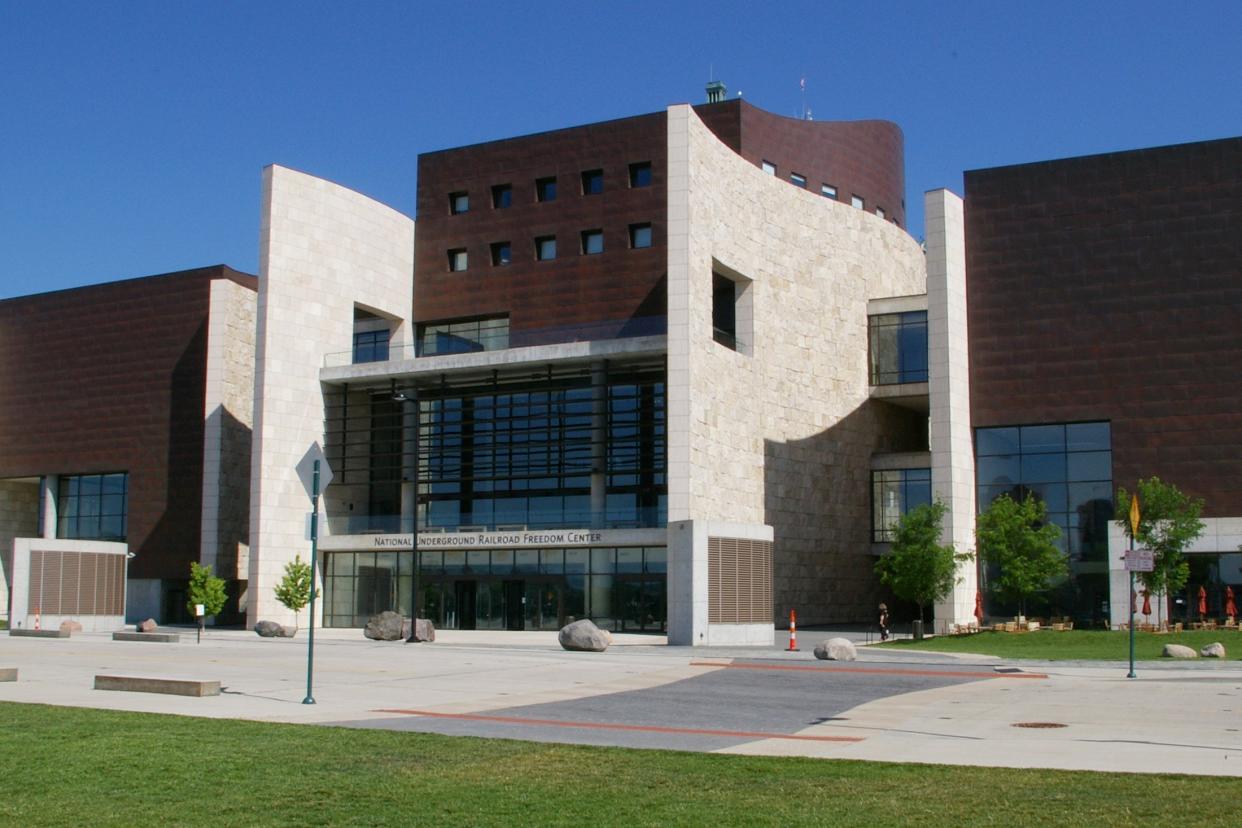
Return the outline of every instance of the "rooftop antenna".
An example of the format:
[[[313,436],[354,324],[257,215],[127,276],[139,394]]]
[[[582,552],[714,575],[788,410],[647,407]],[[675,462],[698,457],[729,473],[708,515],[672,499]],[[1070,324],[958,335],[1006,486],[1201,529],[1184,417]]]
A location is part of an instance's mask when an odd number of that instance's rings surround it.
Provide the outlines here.
[[[807,108],[806,103],[806,77],[804,73],[800,79],[801,111],[801,120],[811,120],[810,116],[810,112]]]

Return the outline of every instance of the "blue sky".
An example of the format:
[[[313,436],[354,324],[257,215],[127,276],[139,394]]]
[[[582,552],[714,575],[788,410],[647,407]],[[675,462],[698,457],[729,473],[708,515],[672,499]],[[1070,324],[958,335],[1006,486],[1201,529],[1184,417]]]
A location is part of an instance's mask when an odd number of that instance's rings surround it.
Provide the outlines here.
[[[1236,2],[806,2],[750,3],[596,2],[43,2],[0,0],[0,298],[219,263],[256,273],[261,167],[278,162],[343,184],[414,215],[417,153],[662,109],[673,102],[701,102],[710,71],[753,104],[780,114],[798,114],[800,77],[816,121],[885,117],[905,129],[910,231],[922,235],[921,192],[941,186],[961,192],[962,170],[1242,134],[1242,3]]]

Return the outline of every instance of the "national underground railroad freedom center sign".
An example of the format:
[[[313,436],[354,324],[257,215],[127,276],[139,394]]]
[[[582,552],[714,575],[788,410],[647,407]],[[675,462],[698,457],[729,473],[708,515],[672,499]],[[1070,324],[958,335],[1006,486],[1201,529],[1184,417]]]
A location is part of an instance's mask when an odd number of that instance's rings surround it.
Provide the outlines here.
[[[514,548],[564,547],[608,545],[664,545],[667,537],[665,528],[649,529],[596,530],[588,529],[538,529],[473,532],[419,532],[419,550]],[[321,537],[319,547],[328,550],[408,550],[412,548],[412,534],[387,534],[383,535],[354,535]]]

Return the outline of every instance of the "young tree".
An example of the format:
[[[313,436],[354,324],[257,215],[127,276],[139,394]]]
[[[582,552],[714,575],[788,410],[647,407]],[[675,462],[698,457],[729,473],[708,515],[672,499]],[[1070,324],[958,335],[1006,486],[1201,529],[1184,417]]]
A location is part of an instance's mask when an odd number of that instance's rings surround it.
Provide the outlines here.
[[[1139,572],[1138,576],[1144,587],[1152,592],[1175,593],[1184,588],[1189,576],[1189,565],[1183,553],[1203,532],[1205,527],[1200,518],[1204,503],[1183,493],[1173,484],[1164,482],[1154,476],[1146,480],[1139,480],[1136,488],[1140,510],[1139,532],[1134,537],[1137,546],[1154,550],[1154,569],[1150,572]],[[1120,487],[1117,491],[1115,519],[1122,527],[1127,537],[1132,537],[1129,516],[1133,494]]]
[[[204,604],[204,617],[216,616],[224,607],[227,597],[225,581],[213,575],[211,566],[201,566],[196,562],[191,562],[191,573],[189,582],[187,607],[192,616],[196,615],[196,604]]]
[[[293,561],[289,561],[285,566],[283,578],[275,588],[275,596],[279,602],[294,613],[297,627],[297,613],[309,603],[311,596],[312,575],[310,565],[302,561],[299,554]]]
[[[957,553],[952,545],[940,545],[939,540],[946,506],[939,501],[917,507],[903,515],[896,528],[890,551],[878,560],[875,567],[882,583],[886,584],[898,598],[915,603],[919,608],[919,619],[923,620],[925,606],[944,598],[959,580],[956,573],[958,563],[971,560],[973,556],[970,552]]]
[[[976,524],[976,544],[981,560],[998,567],[999,573],[991,583],[1001,600],[1017,600],[1022,616],[1026,611],[1026,601],[1028,597],[1047,588],[1051,579],[1068,574],[1067,558],[1057,544],[1060,534],[1060,527],[1046,522],[1046,505],[1030,493],[1019,503],[1005,494],[997,498],[978,516]]]

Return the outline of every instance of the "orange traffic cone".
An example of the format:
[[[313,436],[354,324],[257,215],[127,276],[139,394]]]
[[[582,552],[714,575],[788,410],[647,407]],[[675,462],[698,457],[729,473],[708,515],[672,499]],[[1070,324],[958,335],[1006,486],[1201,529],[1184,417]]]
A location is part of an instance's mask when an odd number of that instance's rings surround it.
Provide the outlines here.
[[[790,633],[789,643],[787,651],[798,651],[796,632],[796,611],[791,609],[790,614],[790,621],[789,625]]]

